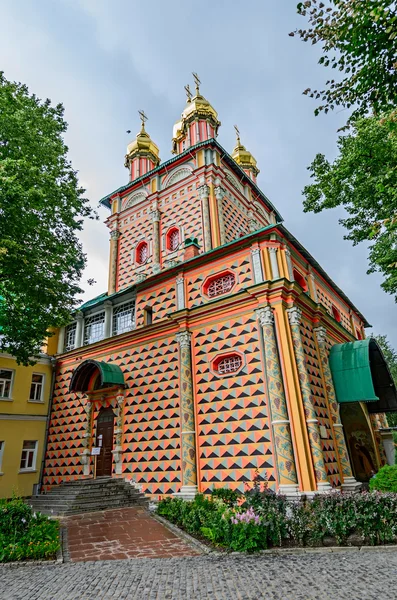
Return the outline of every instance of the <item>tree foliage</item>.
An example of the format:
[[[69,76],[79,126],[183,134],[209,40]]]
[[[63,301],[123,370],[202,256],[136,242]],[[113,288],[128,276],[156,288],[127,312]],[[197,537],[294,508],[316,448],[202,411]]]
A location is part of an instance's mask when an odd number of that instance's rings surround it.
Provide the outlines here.
[[[380,271],[384,277],[383,288],[390,293],[397,294],[397,118],[390,115],[381,118],[370,117],[357,120],[348,133],[338,138],[338,157],[331,163],[321,154],[317,155],[309,168],[314,182],[304,188],[304,211],[318,213],[324,209],[344,206],[349,216],[339,221],[349,232],[344,238],[350,240],[355,244],[365,240],[369,240],[369,272]]]
[[[1,332],[0,349],[11,353],[22,363],[27,364],[38,354],[49,329],[66,324],[76,304],[76,297],[81,291],[78,284],[86,259],[76,233],[82,229],[84,218],[94,216],[74,171],[67,157],[68,150],[62,137],[67,128],[62,104],[52,107],[50,100],[41,101],[22,84],[9,82],[0,72],[0,324]]]
[[[298,14],[308,18],[310,28],[291,31],[290,36],[299,35],[302,41],[322,44],[323,53],[319,60],[320,64],[342,73],[341,80],[329,79],[322,90],[314,90],[307,88],[304,93],[322,102],[315,110],[316,115],[322,111],[326,113],[338,106],[353,109],[350,121],[372,112],[376,113],[385,112],[397,105],[397,3],[393,0],[327,0],[323,2],[316,0],[308,0],[297,5]]]

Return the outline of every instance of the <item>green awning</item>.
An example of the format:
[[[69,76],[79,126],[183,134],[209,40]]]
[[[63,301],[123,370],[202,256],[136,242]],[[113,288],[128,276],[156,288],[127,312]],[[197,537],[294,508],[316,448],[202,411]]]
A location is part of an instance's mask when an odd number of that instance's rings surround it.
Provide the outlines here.
[[[367,339],[343,344],[334,345],[331,349],[329,361],[338,403],[365,402],[369,403],[368,408],[370,413],[389,412],[397,410],[397,397],[396,388],[390,374],[387,364],[377,343],[372,337]]]
[[[95,374],[99,374],[99,381],[96,382],[95,389],[99,389],[103,388],[116,386],[125,387],[124,376],[122,371],[119,366],[114,364],[92,360],[85,360],[76,369],[73,374],[70,385],[70,391],[81,391],[85,392],[90,390],[90,384]]]

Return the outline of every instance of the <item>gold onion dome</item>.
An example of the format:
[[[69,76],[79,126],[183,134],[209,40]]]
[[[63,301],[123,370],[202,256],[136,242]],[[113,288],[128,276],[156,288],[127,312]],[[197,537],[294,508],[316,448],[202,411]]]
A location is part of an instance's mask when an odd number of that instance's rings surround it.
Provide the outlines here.
[[[187,135],[188,126],[194,121],[205,120],[211,124],[214,130],[214,135],[216,138],[221,123],[218,119],[218,113],[206,98],[200,94],[199,85],[200,81],[195,76],[196,82],[196,93],[193,97],[188,86],[184,86],[187,94],[187,102],[179,120],[175,124],[173,128],[173,152],[176,153],[176,144]]]
[[[159,149],[157,145],[153,141],[145,129],[145,123],[146,117],[142,111],[143,116],[141,115],[142,124],[140,132],[136,135],[136,139],[127,146],[126,163],[127,168],[131,160],[132,160],[138,156],[146,157],[152,160],[157,167],[160,164]]]
[[[235,147],[232,154],[232,157],[239,166],[244,170],[251,170],[256,177],[260,171],[257,167],[257,161],[249,151],[241,143],[240,139],[240,135],[237,127],[235,126],[237,138]]]

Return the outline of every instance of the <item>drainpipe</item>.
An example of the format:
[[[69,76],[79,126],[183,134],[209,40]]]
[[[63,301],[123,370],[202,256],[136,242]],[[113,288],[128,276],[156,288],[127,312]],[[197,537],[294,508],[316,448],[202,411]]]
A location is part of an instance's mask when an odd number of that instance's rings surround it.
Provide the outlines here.
[[[43,452],[40,470],[39,482],[33,486],[33,495],[37,495],[41,493],[44,470],[45,459],[46,455],[48,434],[50,422],[53,400],[55,382],[56,358],[52,357],[50,360],[53,368],[52,373],[50,390],[50,394],[48,404],[48,410],[46,422],[46,427],[45,431]]]

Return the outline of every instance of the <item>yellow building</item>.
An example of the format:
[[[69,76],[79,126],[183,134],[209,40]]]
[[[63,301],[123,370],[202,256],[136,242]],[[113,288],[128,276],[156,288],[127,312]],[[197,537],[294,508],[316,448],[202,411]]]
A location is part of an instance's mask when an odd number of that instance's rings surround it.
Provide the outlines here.
[[[7,498],[15,494],[24,497],[32,495],[34,485],[38,484],[42,464],[48,411],[52,385],[53,368],[49,354],[43,354],[35,365],[26,367],[18,364],[12,356],[5,354],[0,354],[0,498]],[[55,341],[51,337],[50,343],[46,349],[48,353],[52,352]]]

